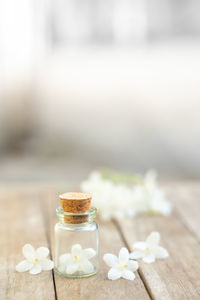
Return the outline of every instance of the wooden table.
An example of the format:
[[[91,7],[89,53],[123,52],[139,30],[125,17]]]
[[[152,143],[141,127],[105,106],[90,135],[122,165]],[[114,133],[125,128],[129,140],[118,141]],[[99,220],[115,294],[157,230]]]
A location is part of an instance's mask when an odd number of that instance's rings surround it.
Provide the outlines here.
[[[69,279],[63,278],[50,271],[43,272],[38,275],[31,275],[27,273],[19,273],[15,271],[16,264],[23,259],[21,251],[24,243],[30,243],[35,247],[48,246],[53,254],[53,227],[56,221],[55,208],[58,204],[58,194],[62,191],[57,188],[37,186],[13,186],[1,187],[0,194],[0,300],[23,300],[27,299],[66,300],[82,300],[129,299],[144,300],[149,299],[166,300],[185,299],[200,300],[200,247],[199,243],[200,233],[200,184],[196,182],[182,182],[163,185],[168,197],[174,205],[173,215],[169,217],[155,216],[142,216],[120,222],[100,223],[100,259],[101,269],[97,275],[86,279]],[[130,251],[134,241],[145,239],[151,231],[159,231],[161,235],[161,245],[167,248],[171,256],[165,260],[159,260],[152,264],[147,264],[140,262],[140,267],[133,282],[122,279],[115,281],[111,281],[107,279],[108,268],[102,260],[103,254],[108,252],[117,254],[122,245],[128,247]]]

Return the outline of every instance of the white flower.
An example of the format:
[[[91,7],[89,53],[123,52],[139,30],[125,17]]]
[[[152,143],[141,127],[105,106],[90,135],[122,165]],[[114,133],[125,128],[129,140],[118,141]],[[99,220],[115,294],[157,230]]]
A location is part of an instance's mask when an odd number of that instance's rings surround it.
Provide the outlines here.
[[[103,258],[106,264],[111,268],[108,273],[108,279],[115,280],[120,278],[121,277],[125,278],[123,279],[134,280],[135,278],[135,274],[132,272],[135,272],[138,268],[138,263],[135,261],[129,259],[129,254],[128,250],[124,247],[120,250],[118,257],[112,254],[105,254]]]
[[[83,250],[80,244],[74,244],[71,249],[71,253],[67,253],[60,256],[59,259],[59,270],[68,274],[73,274],[77,272],[91,273],[94,271],[94,267],[92,263],[88,260],[90,259],[96,255],[96,251],[92,248],[88,248],[84,249]]]
[[[123,184],[114,184],[111,180],[102,178],[101,173],[97,172],[93,172],[86,181],[82,182],[81,187],[82,191],[88,192],[92,193],[93,197],[93,201],[94,205],[98,208],[98,212],[101,219],[105,221],[109,220],[112,218],[118,219],[122,219],[126,215],[132,216],[136,214],[132,205],[133,199],[132,194],[132,190]]]
[[[156,177],[157,176],[155,171],[151,170],[146,173],[143,182],[144,183],[140,185],[136,185],[134,188],[135,196],[134,194],[135,203],[135,207],[137,211],[143,213],[147,212],[155,214],[161,214],[166,216],[170,215],[172,209],[171,204],[166,199],[163,190],[161,189],[157,186]]]
[[[49,249],[46,247],[39,247],[36,251],[31,244],[25,244],[22,250],[24,257],[27,259],[22,261],[16,266],[16,271],[20,272],[24,272],[29,271],[30,274],[37,274],[41,272],[41,271],[45,271],[53,269],[54,265],[53,261],[47,258],[49,254]]]
[[[138,214],[144,213],[168,215],[171,213],[171,204],[167,200],[162,189],[157,186],[156,177],[156,173],[152,171],[147,172],[143,179],[141,176],[139,181],[135,181],[138,183],[131,185],[127,185],[124,181],[121,183],[116,183],[112,181],[112,178],[105,178],[100,172],[94,171],[96,172],[92,172],[88,179],[81,184],[81,188],[83,192],[90,192],[93,196],[93,204],[97,207],[100,218],[106,221],[112,218],[117,219],[121,219],[127,216],[132,217]]]
[[[153,262],[157,259],[160,259],[167,258],[169,255],[167,250],[160,246],[159,247],[160,239],[160,234],[157,232],[152,232],[147,238],[145,242],[136,242],[133,246],[134,251],[130,254],[130,258],[133,259],[137,259],[142,258],[144,262],[148,263],[152,263]]]

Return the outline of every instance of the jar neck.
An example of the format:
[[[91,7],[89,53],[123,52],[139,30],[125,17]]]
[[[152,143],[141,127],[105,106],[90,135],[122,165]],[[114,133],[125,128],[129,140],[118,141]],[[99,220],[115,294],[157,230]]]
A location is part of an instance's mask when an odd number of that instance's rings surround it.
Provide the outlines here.
[[[56,210],[56,214],[61,224],[66,225],[64,224],[68,225],[79,224],[84,225],[82,224],[92,223],[93,221],[96,216],[96,208],[92,207],[89,211],[82,213],[76,213],[64,212],[62,208],[60,207],[59,206]]]

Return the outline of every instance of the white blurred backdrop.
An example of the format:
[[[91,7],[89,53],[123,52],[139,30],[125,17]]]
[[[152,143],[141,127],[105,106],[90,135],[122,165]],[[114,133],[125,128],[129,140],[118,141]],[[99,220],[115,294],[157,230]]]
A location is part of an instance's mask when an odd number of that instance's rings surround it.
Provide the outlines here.
[[[200,174],[199,154],[200,144],[200,37],[199,0],[189,0],[80,0],[0,0],[0,177],[0,181],[37,180],[78,180],[84,178],[90,170],[103,165],[125,171],[142,172],[154,167],[165,178],[197,178]]]

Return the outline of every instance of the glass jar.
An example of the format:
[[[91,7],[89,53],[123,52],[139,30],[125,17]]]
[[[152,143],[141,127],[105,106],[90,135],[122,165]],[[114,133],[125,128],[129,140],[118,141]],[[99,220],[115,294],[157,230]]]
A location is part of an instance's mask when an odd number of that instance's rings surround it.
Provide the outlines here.
[[[92,207],[89,211],[82,213],[78,213],[64,212],[61,207],[56,209],[56,214],[59,220],[59,221],[55,226],[55,270],[59,275],[67,277],[76,278],[86,277],[94,275],[97,273],[99,267],[98,260],[98,250],[99,246],[98,229],[98,224],[93,220],[96,216],[96,208]]]

